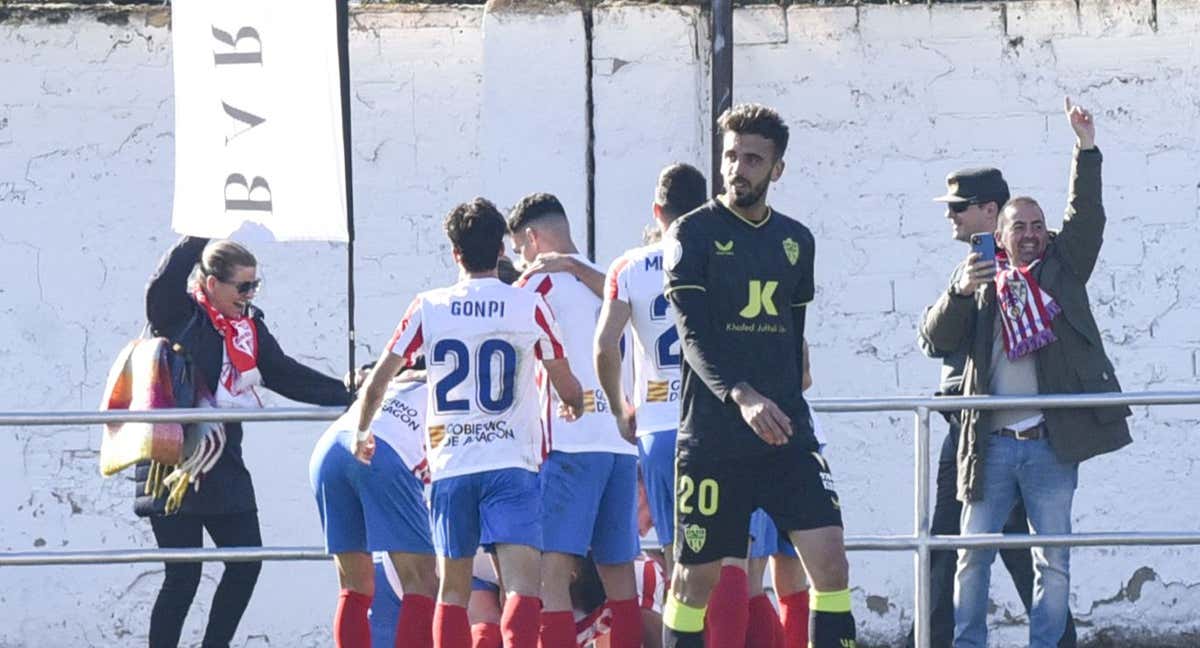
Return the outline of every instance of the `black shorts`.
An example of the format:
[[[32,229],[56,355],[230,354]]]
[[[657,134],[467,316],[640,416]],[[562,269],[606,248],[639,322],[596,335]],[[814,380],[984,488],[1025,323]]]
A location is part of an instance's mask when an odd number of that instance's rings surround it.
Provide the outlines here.
[[[818,452],[786,447],[768,454],[739,458],[703,457],[681,448],[676,455],[675,486],[676,496],[675,557],[682,564],[703,564],[729,557],[746,558],[748,551],[750,513],[761,507],[770,516],[781,533],[834,526],[842,527],[840,504],[827,462]]]

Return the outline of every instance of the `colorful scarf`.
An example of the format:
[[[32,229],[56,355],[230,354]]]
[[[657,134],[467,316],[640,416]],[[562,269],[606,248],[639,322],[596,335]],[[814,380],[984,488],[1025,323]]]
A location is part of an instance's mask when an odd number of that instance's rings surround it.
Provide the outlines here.
[[[222,372],[221,383],[232,395],[237,396],[261,383],[261,377],[257,368],[258,341],[256,328],[251,317],[227,318],[216,309],[202,290],[198,288],[191,295],[207,314],[213,326],[224,337],[226,353],[233,368],[229,373]]]
[[[1039,287],[1031,272],[1041,259],[1036,260],[1024,267],[1013,265],[1004,251],[996,250],[997,272],[995,280],[1005,351],[1009,360],[1016,360],[1050,344],[1057,339],[1050,325],[1051,321],[1061,313],[1061,308],[1053,297]]]

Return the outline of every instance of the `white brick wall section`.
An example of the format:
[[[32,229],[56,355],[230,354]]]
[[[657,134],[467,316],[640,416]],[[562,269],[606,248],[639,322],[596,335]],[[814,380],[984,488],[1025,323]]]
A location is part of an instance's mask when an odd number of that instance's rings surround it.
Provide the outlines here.
[[[793,127],[786,172],[770,196],[777,209],[810,225],[817,237],[818,296],[809,319],[817,395],[922,395],[935,389],[938,367],[915,348],[916,321],[966,249],[951,240],[943,209],[930,201],[953,168],[986,164],[1002,167],[1014,191],[1038,197],[1055,228],[1063,214],[1071,136],[1059,110],[1064,93],[1095,111],[1104,154],[1109,231],[1089,292],[1106,345],[1127,390],[1196,389],[1200,351],[1194,252],[1200,245],[1200,107],[1194,99],[1200,79],[1200,0],[1034,1],[972,5],[746,8],[735,15],[735,98],[776,105]],[[141,327],[144,280],[174,236],[168,231],[174,150],[169,13],[156,9],[62,11],[54,21],[16,9],[0,23],[0,250],[7,278],[0,290],[0,410],[95,408],[111,357]],[[585,43],[581,13],[563,3],[521,13],[508,6],[489,14],[481,7],[375,7],[356,9],[351,34],[360,360],[376,356],[411,295],[454,276],[440,221],[452,204],[482,193],[506,208],[528,191],[551,190],[565,201],[581,248],[584,241]],[[693,7],[605,3],[594,10],[597,248],[601,265],[640,239],[658,169],[673,161],[691,162],[709,175],[706,17]],[[0,430],[2,550],[152,547],[148,525],[131,515],[127,481],[96,476],[97,429],[41,427]],[[144,643],[160,565],[6,570],[0,594],[0,646],[112,646]],[[1193,480],[1198,407],[1136,408],[1133,447],[1084,464],[1074,511],[1078,531],[1187,529],[1199,503]],[[1083,636],[1156,646],[1200,630],[1200,571],[1191,548],[1076,550],[1071,599]],[[260,301],[285,349],[320,369],[340,373],[345,365],[344,247],[314,244],[256,246],[268,283]],[[886,413],[825,416],[849,534],[911,532],[911,415]],[[321,424],[250,425],[245,451],[256,481],[267,544],[318,544],[321,537],[304,469]],[[328,646],[336,579],[328,564],[268,564],[234,645]],[[894,644],[912,618],[911,560],[898,554],[853,554],[852,582],[863,645]],[[1000,568],[994,578],[993,646],[1022,646],[1027,621]],[[210,566],[185,630],[184,646],[198,644],[220,567]],[[935,418],[935,449],[945,431]]]
[[[557,196],[565,207],[575,241],[581,250],[586,251],[586,97],[585,40],[583,16],[578,7],[567,3],[540,4],[541,12],[527,11],[517,2],[497,11],[487,11],[484,20],[484,49],[482,133],[479,161],[483,171],[483,195],[492,198],[505,212],[527,193],[548,192]]]

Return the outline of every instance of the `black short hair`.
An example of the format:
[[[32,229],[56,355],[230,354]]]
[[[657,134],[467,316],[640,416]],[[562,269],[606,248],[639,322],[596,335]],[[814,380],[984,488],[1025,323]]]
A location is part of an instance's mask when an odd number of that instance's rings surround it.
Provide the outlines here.
[[[547,217],[553,217],[566,218],[566,212],[558,198],[551,194],[539,192],[528,195],[523,198],[514,206],[510,212],[507,223],[508,228],[511,233],[516,233],[532,222]]]
[[[718,126],[723,133],[752,134],[761,136],[773,142],[775,146],[777,158],[782,158],[787,147],[789,138],[789,128],[776,111],[764,105],[751,103],[741,103],[728,109],[718,118]]]
[[[498,277],[503,283],[511,285],[517,281],[520,277],[521,273],[515,266],[511,259],[505,256],[501,256],[498,260],[497,269]]]
[[[656,190],[655,202],[669,219],[677,218],[701,206],[707,199],[707,182],[702,172],[690,165],[682,163],[676,163],[665,168],[660,174]]]
[[[481,197],[476,197],[471,201],[457,205],[447,215],[444,222],[445,231],[453,246],[454,250],[458,252],[463,266],[468,272],[484,272],[495,269],[502,249],[506,229],[503,216],[493,203]]]

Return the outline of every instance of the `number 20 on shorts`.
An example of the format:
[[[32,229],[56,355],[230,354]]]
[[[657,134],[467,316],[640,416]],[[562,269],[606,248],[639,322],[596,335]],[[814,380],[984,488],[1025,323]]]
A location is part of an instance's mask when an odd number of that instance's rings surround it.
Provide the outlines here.
[[[715,479],[707,478],[700,480],[698,489],[691,476],[683,475],[679,481],[679,501],[678,506],[680,513],[689,514],[693,512],[693,506],[691,500],[693,495],[697,495],[697,506],[700,513],[706,516],[712,516],[717,512],[719,504],[719,484]]]

